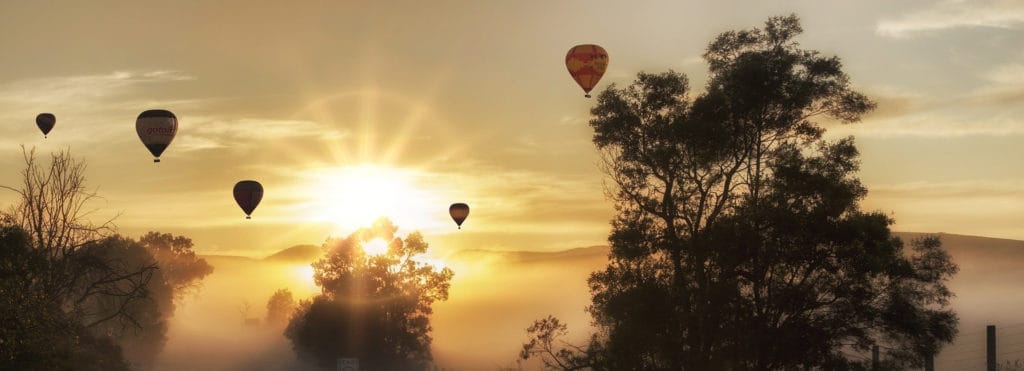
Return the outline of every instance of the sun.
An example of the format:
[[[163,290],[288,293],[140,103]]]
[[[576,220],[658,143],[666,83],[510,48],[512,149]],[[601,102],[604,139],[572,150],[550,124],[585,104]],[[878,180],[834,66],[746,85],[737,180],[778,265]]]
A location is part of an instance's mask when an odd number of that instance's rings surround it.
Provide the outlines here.
[[[298,277],[299,281],[309,287],[316,288],[315,277],[315,272],[312,266],[307,264],[295,267],[294,270],[295,275]]]
[[[387,242],[383,239],[378,237],[364,243],[363,248],[366,254],[373,256],[377,256],[386,254],[388,250],[388,246]]]
[[[397,225],[413,228],[427,227],[434,224],[447,205],[428,189],[416,187],[418,173],[414,170],[364,164],[357,166],[320,168],[309,172],[306,181],[306,194],[315,195],[315,199],[305,204],[303,208],[308,219],[335,224],[336,233],[345,233],[370,225],[379,217],[387,217]]]

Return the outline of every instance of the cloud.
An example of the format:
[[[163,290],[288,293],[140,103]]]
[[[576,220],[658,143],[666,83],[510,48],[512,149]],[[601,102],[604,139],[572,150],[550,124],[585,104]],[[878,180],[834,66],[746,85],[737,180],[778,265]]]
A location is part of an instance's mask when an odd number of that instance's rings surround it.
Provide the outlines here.
[[[980,85],[972,89],[949,93],[923,93],[891,87],[876,87],[865,89],[865,93],[879,104],[876,110],[864,116],[863,122],[851,125],[833,123],[828,126],[830,135],[844,136],[851,135],[873,137],[903,137],[907,136],[930,137],[950,137],[980,135],[991,136],[1024,135],[1024,107],[1019,104],[1024,98],[1024,64],[1013,63],[994,66],[976,75]]]
[[[220,116],[189,116],[189,133],[183,136],[182,141],[189,143],[184,149],[191,150],[196,150],[245,145],[254,141],[279,140],[293,138],[318,138],[328,140],[345,138],[350,134],[346,131],[338,129],[315,121],[288,119],[247,118],[228,118]]]
[[[953,137],[981,135],[988,136],[1024,135],[1024,121],[1017,117],[1008,117],[1002,114],[988,117],[975,115],[975,111],[963,112],[950,112],[942,110],[925,112],[918,112],[902,116],[897,116],[881,119],[867,119],[860,123],[849,125],[835,125],[828,128],[829,135],[838,136],[879,137],[883,138],[902,137]]]
[[[897,184],[887,184],[875,185],[870,188],[871,194],[883,197],[897,197],[906,199],[913,198],[953,198],[957,199],[972,198],[1012,198],[1024,201],[1024,181],[968,180],[970,181],[940,182],[916,182]]]
[[[883,36],[901,38],[911,37],[922,33],[960,28],[983,28],[1020,29],[1024,24],[1024,2],[1017,0],[995,0],[983,1],[961,0],[948,0],[936,4],[929,8],[906,14],[897,18],[881,20],[876,26],[876,33]]]
[[[109,135],[121,135],[126,124],[130,125],[142,107],[172,107],[176,110],[185,109],[198,114],[189,114],[182,118],[183,126],[175,143],[176,150],[188,151],[239,146],[261,140],[271,140],[304,137],[317,137],[325,139],[338,139],[346,136],[347,132],[313,121],[275,118],[230,116],[230,112],[214,112],[218,99],[200,98],[183,99],[165,95],[165,90],[155,88],[174,83],[195,80],[191,76],[178,71],[164,70],[144,70],[140,71],[117,71],[101,74],[29,79],[0,84],[0,121],[31,121],[37,113],[46,111],[57,113],[59,123],[75,122],[70,128],[88,128],[90,135],[75,136],[79,140],[93,141],[101,140]],[[12,125],[2,128],[20,134],[25,132]]]
[[[965,181],[931,182],[916,182],[897,184],[868,185],[869,193],[863,204],[864,210],[879,210],[892,214],[896,221],[895,229],[904,230],[957,233],[1020,239],[1024,229],[1019,223],[1020,215],[1024,215],[1024,180],[970,180]]]
[[[153,87],[164,87],[169,84],[193,80],[192,76],[177,71],[159,70],[143,71],[116,71],[105,74],[84,75],[27,79],[0,83],[0,122],[8,125],[0,125],[0,135],[18,140],[27,135],[36,135],[36,131],[25,131],[20,123],[32,123],[35,116],[42,111],[56,114],[60,130],[88,130],[88,135],[72,136],[79,141],[96,141],[106,139],[126,122],[131,123],[144,107],[164,106],[181,107],[198,105],[202,101],[195,99],[178,99],[162,96],[163,90],[157,90],[153,93],[142,94],[153,91]]]
[[[993,83],[1003,85],[1024,85],[1024,64],[1018,63],[1012,63],[997,66],[994,68],[982,74],[983,78]]]
[[[126,95],[134,87],[145,84],[161,83],[193,80],[194,78],[176,71],[160,70],[152,71],[117,71],[107,74],[71,76],[20,80],[0,85],[0,104],[63,106],[69,105],[78,106],[92,106],[96,101],[115,96]]]

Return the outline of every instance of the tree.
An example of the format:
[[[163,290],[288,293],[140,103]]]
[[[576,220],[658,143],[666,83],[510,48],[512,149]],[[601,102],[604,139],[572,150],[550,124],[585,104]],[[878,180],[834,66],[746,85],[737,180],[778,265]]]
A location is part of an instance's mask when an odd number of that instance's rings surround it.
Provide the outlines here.
[[[295,308],[295,301],[290,290],[286,289],[279,289],[269,299],[267,305],[267,315],[266,322],[269,324],[278,325],[286,323]]]
[[[168,320],[174,313],[173,298],[175,294],[173,287],[168,284],[164,276],[164,266],[156,260],[152,252],[137,241],[118,235],[114,235],[103,239],[85,244],[81,249],[98,260],[113,262],[127,266],[158,266],[145,286],[134,286],[123,283],[118,286],[121,290],[137,290],[145,292],[146,300],[124,303],[105,296],[98,296],[82,303],[88,309],[89,317],[103,317],[120,312],[130,314],[118,320],[105,321],[92,329],[95,334],[112,340],[123,350],[126,357],[136,368],[151,369],[167,340]]]
[[[523,345],[519,357],[524,360],[533,357],[540,357],[546,368],[551,369],[571,371],[588,369],[598,367],[606,362],[602,359],[600,339],[596,336],[592,336],[591,341],[588,347],[577,346],[560,339],[568,333],[567,326],[557,318],[550,315],[543,319],[537,320],[526,330],[531,340]]]
[[[875,106],[866,96],[852,90],[838,58],[799,48],[794,38],[802,32],[796,15],[770,18],[763,29],[724,32],[710,43],[704,57],[710,67],[706,91],[691,99],[687,77],[671,71],[661,74],[640,73],[633,84],[621,89],[613,85],[599,95],[590,124],[612,185],[610,192],[618,213],[612,222],[610,264],[589,278],[592,295],[590,311],[602,337],[587,350],[603,356],[591,366],[596,369],[665,369],[669,370],[772,369],[801,366],[853,367],[840,353],[844,346],[866,351],[872,345],[884,345],[897,368],[915,365],[955,336],[957,319],[947,304],[951,294],[944,283],[957,271],[936,237],[915,241],[910,252],[889,230],[892,220],[880,213],[860,211],[859,202],[867,193],[856,177],[858,153],[851,137],[828,142],[820,118],[851,124]]]
[[[115,229],[110,220],[94,225],[89,218],[92,211],[85,208],[97,195],[85,189],[85,164],[73,158],[67,150],[53,154],[48,168],[39,163],[34,151],[23,151],[26,167],[22,172],[23,182],[19,188],[0,186],[18,194],[19,200],[2,218],[5,238],[0,260],[0,274],[3,278],[0,313],[2,326],[0,369],[67,369],[71,368],[122,369],[127,367],[119,347],[102,329],[111,326],[141,327],[139,314],[130,309],[151,300],[147,285],[158,271],[154,261],[134,263],[110,256],[100,247]]]
[[[298,356],[317,362],[323,367],[334,367],[337,358],[358,358],[362,367],[385,370],[419,370],[430,360],[431,327],[429,322],[433,301],[446,300],[453,272],[447,268],[439,269],[417,260],[429,247],[418,232],[411,233],[403,239],[395,236],[397,229],[389,220],[381,218],[369,228],[363,228],[342,239],[329,239],[324,246],[325,256],[313,264],[315,281],[322,293],[310,300],[301,301],[285,332]],[[368,255],[362,246],[368,243],[385,243],[388,251],[379,255]]]
[[[119,310],[129,314],[130,321],[108,321],[92,329],[95,333],[113,339],[122,349],[132,365],[146,370],[152,367],[167,341],[168,324],[176,309],[176,301],[181,300],[183,295],[198,284],[204,277],[212,272],[213,268],[195,255],[191,240],[187,237],[155,232],[149,232],[137,241],[123,236],[115,235],[84,244],[81,250],[101,261],[107,261],[126,266],[156,266],[157,268],[145,286],[136,288],[146,292],[147,299],[125,304],[100,297],[84,302],[92,313],[113,313]]]
[[[199,258],[195,254],[192,240],[184,236],[175,236],[169,233],[150,231],[139,239],[139,243],[151,252],[159,264],[167,285],[171,287],[177,296],[183,295],[196,286],[206,276],[213,272],[213,267],[208,264],[205,259]]]

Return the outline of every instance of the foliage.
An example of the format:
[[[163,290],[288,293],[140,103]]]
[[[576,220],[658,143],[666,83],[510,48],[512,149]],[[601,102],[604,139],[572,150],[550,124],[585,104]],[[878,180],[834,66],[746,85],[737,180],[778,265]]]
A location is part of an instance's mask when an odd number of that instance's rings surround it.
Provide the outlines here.
[[[610,191],[618,212],[612,223],[610,264],[589,278],[593,302],[589,309],[602,337],[584,350],[602,357],[590,360],[593,369],[625,370],[630,369],[777,369],[800,366],[851,367],[839,350],[846,345],[863,351],[877,344],[884,345],[895,368],[919,365],[924,354],[934,353],[955,336],[957,319],[948,306],[949,291],[944,284],[957,270],[936,237],[915,241],[909,251],[889,230],[892,220],[882,213],[861,211],[858,204],[867,192],[857,179],[858,153],[852,139],[823,140],[824,127],[817,120],[852,124],[875,105],[851,87],[838,59],[800,48],[794,37],[803,31],[796,16],[770,18],[763,29],[724,32],[710,43],[704,57],[710,66],[707,90],[691,99],[687,77],[677,73],[641,74],[626,88],[611,86],[599,95],[590,124],[613,186]],[[586,352],[563,348],[544,358],[565,361]]]
[[[601,344],[596,336],[592,338],[589,347],[582,347],[571,344],[561,339],[568,333],[567,326],[557,318],[550,315],[543,319],[537,320],[526,330],[531,340],[524,344],[519,357],[524,360],[533,357],[540,357],[544,365],[547,369],[570,370],[583,370],[600,365],[604,362],[601,358]]]
[[[45,277],[53,262],[44,250],[33,247],[30,234],[19,227],[10,224],[8,220],[0,225],[0,325],[0,370],[54,369],[107,370],[128,370],[128,365],[123,358],[120,348],[106,337],[97,337],[83,325],[81,320],[62,308],[61,301],[49,296],[45,281],[37,278]]]
[[[139,239],[139,243],[152,253],[159,265],[167,285],[172,288],[176,296],[184,295],[201,282],[203,278],[213,272],[213,268],[203,259],[197,257],[193,249],[193,243],[190,238],[183,236],[175,236],[169,233],[150,231]]]
[[[85,188],[85,164],[73,158],[67,150],[53,154],[48,168],[37,160],[34,150],[24,151],[26,167],[22,172],[21,188],[2,187],[17,192],[21,200],[2,218],[6,245],[0,256],[0,273],[3,277],[2,344],[3,359],[27,369],[57,369],[80,368],[85,366],[61,366],[58,360],[79,359],[102,370],[126,367],[121,347],[125,347],[136,366],[150,366],[166,340],[167,320],[174,312],[173,296],[213,271],[204,260],[195,258],[190,239],[152,232],[143,238],[144,244],[112,234],[114,227],[110,220],[97,225],[90,222],[88,204],[98,196]]]
[[[417,231],[402,239],[394,235],[397,229],[389,220],[381,218],[371,227],[358,230],[346,238],[328,240],[324,246],[325,256],[313,264],[315,281],[321,288],[322,294],[300,303],[285,332],[298,356],[317,362],[323,367],[333,367],[336,359],[344,357],[359,358],[360,366],[370,369],[405,370],[422,368],[430,359],[431,327],[429,321],[433,302],[447,299],[449,284],[454,272],[447,268],[439,270],[430,265],[417,261],[417,257],[426,252],[428,245]],[[387,252],[381,255],[371,256],[364,251],[363,245],[377,237],[387,243]]]
[[[269,299],[267,305],[267,314],[266,323],[276,325],[285,324],[295,309],[296,303],[290,290],[286,289],[278,289]]]
[[[1014,360],[1008,360],[1004,362],[997,365],[997,371],[1024,371],[1024,362],[1020,359],[1016,359]]]

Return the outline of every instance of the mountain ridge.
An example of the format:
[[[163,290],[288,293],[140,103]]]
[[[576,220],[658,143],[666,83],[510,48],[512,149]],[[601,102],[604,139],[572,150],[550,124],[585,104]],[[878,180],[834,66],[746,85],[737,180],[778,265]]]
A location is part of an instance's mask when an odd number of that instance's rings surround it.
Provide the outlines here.
[[[541,250],[506,250],[474,248],[454,251],[448,256],[455,258],[467,258],[487,256],[495,256],[516,262],[528,262],[544,260],[559,260],[602,255],[606,256],[610,247],[606,245],[593,245],[589,246],[547,251]],[[931,235],[936,235],[940,237],[946,247],[954,246],[958,250],[963,248],[963,244],[970,244],[976,242],[984,242],[989,251],[996,250],[1002,253],[1020,253],[1024,259],[1024,240],[959,234],[940,232],[924,232],[903,231],[892,234],[899,237],[908,245],[915,238]],[[208,254],[199,256],[223,259],[233,259],[233,258],[283,262],[306,262],[316,260],[322,253],[320,247],[312,244],[299,244],[275,252],[262,258],[230,255]]]

